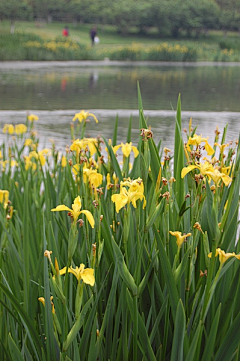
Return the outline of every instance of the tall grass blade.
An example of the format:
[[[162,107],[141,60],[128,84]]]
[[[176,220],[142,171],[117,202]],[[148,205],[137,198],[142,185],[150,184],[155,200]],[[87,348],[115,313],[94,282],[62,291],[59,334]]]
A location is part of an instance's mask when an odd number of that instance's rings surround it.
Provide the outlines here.
[[[8,339],[8,343],[12,359],[12,360],[16,361],[14,360],[20,361],[24,361],[24,359],[16,344],[13,339],[10,333],[9,332]]]
[[[4,286],[0,281],[0,287],[7,297],[12,304],[14,308],[19,315],[26,330],[30,341],[34,351],[36,358],[38,361],[43,360],[42,347],[41,343],[39,339],[39,335],[37,333],[31,320],[22,307],[18,302],[18,301],[12,293],[8,290],[6,286]]]
[[[183,348],[185,331],[186,321],[184,308],[181,299],[180,299],[178,303],[174,325],[174,331],[171,356],[171,361],[183,361]]]
[[[214,352],[214,350],[216,343],[217,334],[220,317],[220,314],[221,306],[220,304],[217,310],[211,327],[210,332],[206,340],[206,341],[203,354],[202,357],[202,361],[210,361],[212,360],[212,356]]]

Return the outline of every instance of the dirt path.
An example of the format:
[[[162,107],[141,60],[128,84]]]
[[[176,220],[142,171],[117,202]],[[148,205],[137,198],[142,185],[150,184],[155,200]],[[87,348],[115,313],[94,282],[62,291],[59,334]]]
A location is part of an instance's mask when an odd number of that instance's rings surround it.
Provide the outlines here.
[[[190,67],[203,66],[240,66],[240,62],[166,62],[142,61],[138,62],[128,61],[111,61],[108,59],[101,61],[34,61],[8,61],[0,62],[0,70],[3,69],[33,69],[37,68],[60,67],[93,67],[100,66],[98,67],[107,66],[131,66],[135,67],[140,66],[178,66],[185,67],[192,66]]]

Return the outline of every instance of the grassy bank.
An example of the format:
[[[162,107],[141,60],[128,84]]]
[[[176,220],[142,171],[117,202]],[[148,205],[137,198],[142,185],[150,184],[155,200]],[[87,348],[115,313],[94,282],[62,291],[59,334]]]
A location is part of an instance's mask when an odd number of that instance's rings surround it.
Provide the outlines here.
[[[126,37],[121,36],[117,33],[115,28],[111,26],[99,27],[98,34],[101,42],[91,49],[90,42],[89,31],[92,26],[83,24],[77,25],[69,24],[70,36],[68,39],[64,39],[61,35],[63,24],[55,23],[51,24],[28,22],[17,22],[15,26],[15,34],[10,34],[10,26],[9,22],[4,21],[0,23],[0,60],[4,61],[11,60],[101,60],[107,57],[111,60],[131,60],[135,61],[139,60],[174,61],[240,61],[240,39],[238,35],[234,33],[230,33],[226,39],[221,32],[210,32],[208,37],[203,35],[197,39],[191,39],[184,37],[177,40],[167,39],[159,39],[156,32],[152,29],[152,34],[147,36],[137,36],[134,32],[134,28],[131,35]]]

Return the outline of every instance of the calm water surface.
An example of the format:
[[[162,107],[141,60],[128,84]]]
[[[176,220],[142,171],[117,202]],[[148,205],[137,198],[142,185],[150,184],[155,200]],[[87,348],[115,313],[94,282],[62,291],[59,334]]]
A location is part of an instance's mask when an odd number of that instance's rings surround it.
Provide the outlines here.
[[[137,141],[138,136],[137,101],[137,82],[139,80],[146,117],[153,130],[155,141],[162,139],[164,146],[173,147],[175,112],[178,94],[181,93],[183,126],[187,127],[190,117],[193,117],[193,124],[198,126],[198,133],[210,136],[210,140],[214,138],[214,131],[217,124],[222,132],[224,126],[228,122],[228,139],[237,139],[240,131],[240,66],[140,66],[123,66],[119,67],[107,66],[98,67],[68,66],[62,67],[52,66],[48,64],[41,68],[0,67],[0,126],[7,122],[17,123],[25,121],[27,111],[36,113],[40,119],[36,127],[47,143],[49,138],[54,138],[57,144],[62,147],[70,143],[70,132],[69,123],[76,112],[82,109],[93,111],[99,118],[99,124],[89,123],[87,129],[89,136],[103,135],[107,138],[112,136],[114,122],[117,114],[119,118],[119,141],[126,141],[126,136],[129,117],[133,115],[133,142]]]

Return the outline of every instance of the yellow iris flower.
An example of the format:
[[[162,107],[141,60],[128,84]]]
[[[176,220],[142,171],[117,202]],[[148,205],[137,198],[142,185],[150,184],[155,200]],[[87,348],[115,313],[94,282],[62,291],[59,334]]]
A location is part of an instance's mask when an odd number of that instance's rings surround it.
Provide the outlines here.
[[[134,155],[134,159],[135,158],[139,155],[139,152],[136,146],[132,146],[132,142],[128,143],[123,144],[122,142],[120,145],[118,145],[114,146],[113,149],[114,155],[120,147],[121,149],[122,147],[122,152],[123,154],[126,158],[130,156],[131,151],[133,151]]]
[[[24,124],[17,124],[15,127],[15,132],[18,136],[19,135],[23,134],[27,132],[27,126]]]
[[[80,168],[81,167],[80,164],[75,164],[72,168],[72,170],[75,176],[76,175],[77,176],[79,174]]]
[[[112,195],[111,199],[115,204],[116,208],[116,212],[119,213],[119,210],[125,206],[127,204],[133,203],[132,204],[135,209],[137,207],[136,202],[139,199],[144,201],[143,204],[143,208],[145,208],[146,204],[146,200],[144,194],[144,186],[141,178],[137,178],[139,179],[133,180],[128,179],[126,180],[121,182],[120,185],[120,192],[121,193]],[[127,185],[128,189],[125,187]]]
[[[226,174],[225,169],[223,174],[218,169],[214,168],[212,164],[207,161],[206,160],[204,164],[200,163],[194,165],[190,165],[186,167],[183,168],[181,172],[181,177],[184,178],[186,174],[187,174],[194,169],[198,169],[202,175],[206,176],[207,174],[208,178],[212,179],[215,184],[218,185],[221,179],[225,185],[226,186],[227,186],[231,183],[232,179],[231,177]]]
[[[233,253],[225,253],[225,251],[220,249],[221,248],[217,248],[216,250],[215,257],[219,256],[219,260],[220,264],[222,264],[226,262],[229,258],[234,257],[235,257],[240,260],[240,255],[236,255],[233,251]],[[212,256],[212,252],[208,254],[208,257],[211,258]]]
[[[2,171],[5,171],[7,164],[10,164],[11,169],[12,168],[19,165],[18,164],[15,160],[12,159],[11,161],[7,160],[4,161],[0,160],[0,165],[2,169]]]
[[[218,169],[214,169],[213,171],[208,171],[207,170],[206,175],[211,178],[216,185],[218,185],[221,180],[222,180],[225,185],[226,186],[227,186],[231,183],[232,179],[231,177],[225,174],[220,172]]]
[[[25,166],[25,170],[27,170],[32,167],[33,170],[35,171],[37,168],[37,164],[31,161],[31,156],[24,156]]]
[[[33,140],[29,138],[25,140],[24,145],[25,146],[31,146],[33,142]]]
[[[72,268],[74,267],[69,267],[68,269],[68,273],[72,273],[77,279],[79,283],[81,280],[86,284],[90,284],[88,285],[94,286],[95,282],[94,271],[94,269],[90,268],[86,268],[85,270],[85,266],[84,264],[80,264],[80,267]],[[67,269],[67,267],[65,267],[59,271],[59,274],[62,275],[66,273]]]
[[[142,179],[140,177],[138,178],[133,180],[129,178],[125,178],[124,181],[121,181],[120,186],[120,192],[122,188],[124,186],[126,186],[130,188],[128,189],[132,192],[138,191],[139,192],[144,193],[144,187]]]
[[[51,155],[51,150],[46,148],[38,152],[34,151],[31,151],[29,154],[29,159],[36,158],[34,159],[39,160],[41,165],[43,166],[45,164],[46,160],[45,156],[49,155],[50,153]]]
[[[184,235],[182,235],[182,233],[178,231],[169,231],[170,234],[176,237],[176,241],[179,248],[180,248],[182,244],[187,237],[191,236],[191,233],[188,233]]]
[[[77,156],[81,153],[79,152],[83,152],[85,153],[87,148],[89,151],[91,156],[92,156],[96,153],[97,145],[97,139],[95,138],[84,138],[80,140],[80,139],[75,140],[70,147],[70,150],[76,152]]]
[[[98,188],[102,183],[103,175],[97,172],[97,169],[93,169],[92,170],[91,165],[92,162],[85,165],[84,164],[83,171],[83,179],[84,183],[88,183],[92,186],[96,188]],[[76,175],[78,175],[80,170],[80,164],[75,164],[72,168],[73,173]],[[98,166],[94,160],[94,166]]]
[[[63,155],[62,154],[61,163],[61,167],[63,168],[67,166],[67,158]]]
[[[214,145],[219,147],[221,155],[223,153],[225,148],[230,145],[228,144],[222,144],[222,145],[218,143],[214,143]]]
[[[231,165],[226,167],[221,167],[221,172],[227,175],[229,175],[231,169],[232,167],[232,173],[234,169],[235,168]]]
[[[8,205],[9,195],[9,191],[7,190],[0,190],[0,203],[3,203],[4,209],[6,209]]]
[[[36,121],[40,118],[39,117],[33,114],[31,114],[27,116],[27,119],[32,122],[35,121]]]
[[[181,177],[184,178],[186,174],[187,174],[194,169],[198,169],[202,175],[205,175],[207,171],[208,172],[214,171],[213,165],[207,161],[203,162],[205,163],[197,163],[194,165],[190,165],[186,167],[183,168],[181,172]]]
[[[128,195],[128,192],[126,188],[123,188],[120,194],[116,194],[112,195],[111,199],[113,203],[115,203],[116,208],[116,212],[119,213],[119,210],[124,207],[127,203],[130,203],[130,199]]]
[[[83,177],[84,183],[90,182],[89,183],[96,188],[98,188],[102,183],[102,174],[98,173],[97,170],[91,169],[84,167],[83,170]]]
[[[14,166],[18,167],[18,163],[14,160],[12,159],[10,162],[10,164],[11,168],[16,167]]]
[[[98,122],[98,120],[94,114],[87,111],[86,113],[84,110],[83,110],[78,113],[76,113],[73,119],[73,121],[77,120],[81,123],[83,120],[84,122],[89,118],[87,117],[92,117],[96,122],[97,124]]]
[[[14,126],[11,124],[5,124],[3,128],[3,133],[13,134],[14,132]]]
[[[193,137],[189,137],[187,144],[187,148],[190,153],[191,150],[189,146],[190,145],[195,145],[197,147],[203,142],[205,142],[205,148],[207,152],[208,155],[213,155],[214,153],[214,149],[209,145],[208,140],[209,137],[205,138],[196,134],[195,133]]]
[[[93,216],[91,212],[87,210],[81,210],[81,200],[79,195],[78,197],[76,197],[73,204],[72,205],[72,209],[64,205],[59,205],[55,208],[50,210],[53,211],[66,211],[70,212],[73,218],[74,222],[76,222],[80,214],[85,214],[92,228],[94,228],[95,222]]]

